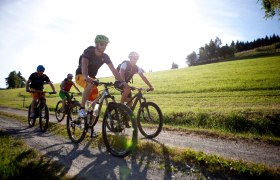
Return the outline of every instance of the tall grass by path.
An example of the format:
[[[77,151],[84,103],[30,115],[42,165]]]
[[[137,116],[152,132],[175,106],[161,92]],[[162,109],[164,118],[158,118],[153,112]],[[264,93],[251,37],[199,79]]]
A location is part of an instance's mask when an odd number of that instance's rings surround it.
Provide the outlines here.
[[[70,179],[69,177],[65,176],[65,172],[63,172],[64,167],[46,157],[41,155],[37,152],[35,150],[31,149],[24,144],[23,141],[11,137],[6,134],[0,130],[0,144],[1,142],[0,151],[0,179],[4,180],[7,179],[39,179],[43,180],[54,179]]]

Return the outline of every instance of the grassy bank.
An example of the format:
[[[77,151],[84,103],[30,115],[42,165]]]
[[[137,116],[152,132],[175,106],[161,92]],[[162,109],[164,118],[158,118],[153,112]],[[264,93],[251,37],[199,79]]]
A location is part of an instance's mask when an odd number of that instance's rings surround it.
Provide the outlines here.
[[[0,130],[0,145],[1,143],[0,150],[0,179],[4,180],[13,179],[39,179],[43,180],[56,179],[70,179],[61,171],[63,167],[52,161],[48,158],[40,155],[37,151],[31,149],[24,144],[23,141],[18,140],[9,136]]]

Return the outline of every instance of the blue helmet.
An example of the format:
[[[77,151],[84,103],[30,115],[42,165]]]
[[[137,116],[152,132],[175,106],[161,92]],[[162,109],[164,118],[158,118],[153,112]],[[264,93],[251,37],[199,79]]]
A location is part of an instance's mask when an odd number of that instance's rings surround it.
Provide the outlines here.
[[[37,68],[37,72],[44,72],[45,70],[44,66],[43,65],[39,65]]]

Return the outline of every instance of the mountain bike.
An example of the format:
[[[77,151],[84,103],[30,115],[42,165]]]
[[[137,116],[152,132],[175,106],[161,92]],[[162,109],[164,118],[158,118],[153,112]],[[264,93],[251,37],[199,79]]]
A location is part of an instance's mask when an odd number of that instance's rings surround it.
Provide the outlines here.
[[[79,95],[81,94],[79,93],[69,92],[70,95],[69,98],[67,98],[64,109],[64,110],[63,112],[62,105],[62,100],[58,101],[56,105],[55,112],[55,116],[58,122],[61,122],[64,118],[66,114],[68,114],[69,109],[70,111],[70,107],[77,103],[80,104],[79,101],[76,100],[74,96],[74,94]]]
[[[114,87],[114,84],[111,82],[102,82],[94,81],[94,85],[103,85],[104,89],[100,92],[98,97],[93,101],[87,101],[87,106],[85,107],[87,111],[87,116],[84,118],[79,117],[79,105],[73,105],[68,113],[67,118],[67,131],[70,138],[72,142],[78,143],[82,141],[85,137],[89,129],[91,129],[91,138],[92,136],[93,129],[97,122],[102,110],[102,106],[105,102],[105,111],[103,115],[102,130],[102,136],[103,140],[108,152],[115,156],[120,157],[124,157],[130,154],[135,147],[137,143],[137,124],[134,118],[132,111],[126,106],[124,104],[116,103],[114,96],[111,95],[109,91],[109,87]],[[126,126],[127,122],[131,123],[131,126]]]
[[[153,102],[147,102],[145,97],[144,97],[142,92],[144,91],[148,92],[151,90],[143,88],[130,87],[131,90],[138,90],[138,94],[137,92],[126,104],[127,105],[133,101],[131,109],[133,111],[136,109],[137,103],[139,108],[138,110],[137,117],[137,125],[139,130],[143,136],[150,139],[155,137],[158,136],[162,129],[163,125],[163,116],[161,110],[158,105]]]
[[[40,93],[40,95],[39,99],[37,99],[34,105],[34,111],[35,115],[34,117],[30,117],[31,111],[31,104],[30,104],[28,112],[28,123],[30,127],[33,127],[35,124],[36,118],[39,118],[39,125],[42,132],[44,132],[47,130],[49,121],[49,111],[48,107],[46,103],[45,93],[54,94],[55,94],[54,92],[38,91],[28,91],[31,93]]]

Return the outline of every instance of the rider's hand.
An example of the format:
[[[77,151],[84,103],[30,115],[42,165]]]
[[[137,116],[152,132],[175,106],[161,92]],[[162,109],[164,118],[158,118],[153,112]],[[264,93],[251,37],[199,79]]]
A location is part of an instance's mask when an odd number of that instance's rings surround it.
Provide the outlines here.
[[[123,85],[125,86],[123,87],[129,89],[130,87],[126,82],[122,82]]]
[[[53,90],[52,94],[56,94],[58,92],[54,91]]]
[[[94,79],[90,77],[86,77],[84,80],[88,83],[93,83]]]
[[[154,89],[155,88],[151,87],[147,90],[149,91],[153,91]]]
[[[91,82],[95,85],[98,86],[99,82],[97,79],[95,79]]]

